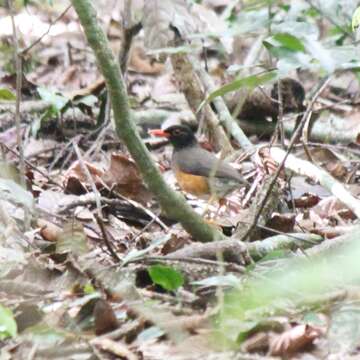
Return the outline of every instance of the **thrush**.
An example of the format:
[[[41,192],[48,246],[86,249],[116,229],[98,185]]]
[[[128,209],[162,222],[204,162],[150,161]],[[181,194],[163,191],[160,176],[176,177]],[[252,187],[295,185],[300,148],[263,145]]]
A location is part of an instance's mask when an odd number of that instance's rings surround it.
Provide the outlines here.
[[[149,131],[153,135],[168,138],[173,147],[172,162],[172,166],[177,182],[182,190],[201,198],[210,198],[220,200],[225,198],[228,194],[243,185],[248,185],[248,183],[240,173],[226,161],[220,159],[212,153],[201,147],[196,138],[192,130],[186,125],[174,125],[162,130],[158,129]]]

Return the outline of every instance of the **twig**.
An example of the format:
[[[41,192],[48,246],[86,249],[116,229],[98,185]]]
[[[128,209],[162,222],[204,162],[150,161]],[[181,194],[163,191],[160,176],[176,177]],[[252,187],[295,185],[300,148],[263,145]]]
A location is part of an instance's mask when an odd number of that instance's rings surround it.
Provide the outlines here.
[[[99,217],[98,214],[94,214],[95,218],[102,233],[103,239],[105,243],[105,244],[114,260],[117,262],[120,262],[121,260],[113,248],[110,241],[109,240],[102,218]]]
[[[155,218],[152,218],[140,231],[136,234],[134,238],[132,238],[132,243],[135,243],[137,240],[138,239],[146,232],[153,223],[155,223]]]
[[[309,160],[310,161],[314,163],[314,161],[308,148],[309,135],[309,131],[310,133],[312,127],[311,123],[311,119],[313,114],[312,108],[306,119],[305,123],[303,127],[302,134],[302,141],[305,152]],[[331,79],[331,77],[329,76],[324,83],[323,88],[324,89],[329,83]]]
[[[19,53],[19,44],[16,27],[14,15],[14,10],[12,4],[12,0],[8,0],[8,7],[10,12],[12,25],[14,50],[16,70],[16,93],[15,116],[16,133],[17,139],[17,143],[19,154],[20,173],[21,179],[21,183],[24,188],[26,187],[25,170],[25,165],[24,152],[21,131],[21,122],[20,111],[21,101],[22,79],[22,59]]]
[[[8,0],[8,6],[11,18],[12,27],[13,35],[13,40],[15,60],[16,72],[16,93],[15,116],[16,133],[18,152],[19,150],[19,163],[20,181],[23,188],[26,188],[25,161],[24,154],[24,150],[21,129],[21,116],[20,114],[22,86],[22,79],[23,75],[22,70],[22,60],[21,56],[19,52],[19,44],[16,27],[15,21],[14,10],[12,4],[12,0]],[[30,226],[30,212],[28,208],[24,207],[24,226],[26,231]]]
[[[269,187],[265,196],[261,202],[251,225],[248,230],[241,239],[243,240],[247,239],[251,234],[255,228],[263,210],[270,196],[272,190],[283,168],[287,158],[289,155],[298,138],[302,132],[303,127],[308,118],[311,113],[316,100],[321,93],[328,84],[327,78],[320,86],[314,95],[309,103],[305,112],[301,120],[299,125],[295,131],[291,139],[286,153],[278,167],[269,185]]]
[[[27,358],[26,356],[26,360],[31,360],[35,359],[36,353],[38,349],[39,345],[40,344],[37,343],[33,344],[29,352]]]
[[[336,237],[332,239],[328,239],[318,245],[313,247],[307,251],[307,256],[323,256],[324,259],[329,255],[335,251],[338,251],[339,248],[347,244],[353,243],[358,241],[360,234],[360,226],[358,225],[352,227],[352,231],[343,235]]]
[[[260,34],[249,50],[245,59],[243,63],[244,71],[241,72],[242,76],[246,76],[250,75],[249,69],[253,68],[255,63],[257,63],[259,58],[261,57],[261,53],[264,49],[263,42],[266,37],[266,34]],[[251,91],[247,88],[240,88],[234,95],[236,105],[232,113],[232,117],[236,119],[238,118],[241,111],[245,102]]]
[[[28,160],[24,159],[25,164],[46,178],[49,182],[50,183],[62,189],[64,189],[64,186],[63,186],[52,179],[49,175],[45,173],[41,170],[39,169],[30,162]],[[16,151],[8,147],[5,143],[1,142],[0,143],[1,147],[2,146],[8,151],[12,153],[16,156],[20,158],[20,154]]]
[[[93,178],[88,168],[85,164],[83,158],[79,149],[76,143],[74,141],[73,143],[73,147],[78,158],[81,167],[89,182],[93,192],[95,196],[95,201],[97,210],[97,214],[101,219],[102,217],[101,200],[100,195],[97,189]]]
[[[123,74],[125,74],[133,38],[135,36],[139,33],[142,28],[142,24],[140,23],[134,25],[130,27],[128,23],[131,21],[131,9],[129,0],[125,2],[125,6],[127,14],[124,15],[123,26],[123,39],[120,51],[119,52],[119,61],[121,70]]]
[[[71,142],[70,142],[66,144],[65,145],[60,151],[59,151],[57,155],[52,162],[48,168],[48,171],[51,172],[61,157],[63,157],[65,153],[68,148],[71,148]],[[63,165],[65,165],[69,159],[68,160],[69,154],[72,155],[72,153],[71,151],[68,155],[68,156],[65,160],[67,161],[63,161]]]
[[[96,139],[91,146],[86,152],[84,156],[85,159],[89,159],[94,152],[98,152],[101,148],[104,142],[104,140],[106,133],[112,126],[111,121],[110,123],[111,106],[110,101],[108,96],[106,100],[105,113],[105,119],[104,124],[98,135],[96,135]],[[95,132],[95,135],[98,131],[98,128]]]
[[[281,80],[277,80],[278,94],[278,102],[279,110],[277,122],[277,134],[279,135],[280,141],[282,148],[285,148],[285,136],[283,120],[284,111],[283,110],[283,98]]]
[[[42,41],[42,40],[50,31],[52,26],[62,18],[72,6],[70,3],[65,9],[54,21],[51,21],[49,25],[47,30],[36,40],[31,44],[20,52],[21,57],[22,56],[26,54],[28,52],[35,46]]]
[[[335,21],[332,16],[330,16],[323,11],[322,10],[317,4],[316,6],[312,0],[305,0],[311,7],[317,11],[332,24],[336,27],[340,29],[344,34],[352,40],[355,41],[356,39],[354,33],[350,32],[344,28],[345,27]]]

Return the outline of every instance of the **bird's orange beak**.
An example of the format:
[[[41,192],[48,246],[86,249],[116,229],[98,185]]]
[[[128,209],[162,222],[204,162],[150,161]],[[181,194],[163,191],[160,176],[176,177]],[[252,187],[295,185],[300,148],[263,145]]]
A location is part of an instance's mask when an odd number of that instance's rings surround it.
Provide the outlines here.
[[[153,130],[149,130],[149,132],[150,134],[155,136],[169,138],[170,134],[164,131],[164,130],[159,129],[155,129]]]

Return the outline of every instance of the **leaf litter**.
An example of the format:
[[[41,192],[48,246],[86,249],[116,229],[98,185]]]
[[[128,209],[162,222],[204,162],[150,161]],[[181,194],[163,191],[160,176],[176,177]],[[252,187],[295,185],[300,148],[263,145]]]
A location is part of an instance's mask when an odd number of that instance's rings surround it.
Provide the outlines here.
[[[356,263],[350,253],[338,247],[339,253],[323,257],[315,244],[312,253],[297,245],[287,251],[277,249],[275,245],[255,263],[237,264],[219,257],[212,260],[188,256],[171,258],[171,254],[190,245],[199,245],[172,219],[167,218],[143,182],[136,165],[116,136],[106,111],[107,103],[104,82],[97,69],[94,57],[85,42],[75,13],[72,9],[50,26],[51,30],[25,57],[22,126],[27,172],[26,190],[19,182],[17,136],[13,122],[15,85],[14,69],[5,51],[12,32],[7,11],[2,7],[1,43],[0,122],[0,138],[3,156],[0,177],[0,259],[0,344],[2,357],[22,358],[30,352],[34,358],[84,358],[165,359],[235,359],[255,353],[260,358],[323,358],[330,353],[341,358],[357,355],[359,340],[356,322],[359,296],[357,270],[352,273],[346,266]],[[185,49],[168,48],[174,37],[173,27],[192,44],[191,50],[203,59],[225,98],[235,96],[227,104],[236,104],[236,93],[223,93],[222,86],[234,81],[243,86],[245,78],[259,72],[248,73],[248,68],[262,63],[261,53],[251,60],[250,51],[256,52],[255,42],[266,35],[261,31],[267,27],[266,8],[226,1],[207,1],[192,7],[178,0],[173,8],[168,2],[148,2],[144,11],[140,1],[134,5],[139,11],[138,18],[143,20],[144,32],[135,38],[128,64],[126,79],[135,122],[149,148],[153,147],[147,129],[161,127],[165,119],[182,117],[195,121],[183,93],[179,91],[173,70],[160,54],[179,53]],[[340,37],[334,40],[330,35],[334,25],[344,20],[309,5],[296,6],[293,0],[286,6],[272,5],[277,9],[275,36],[268,36],[266,44],[280,73],[298,77],[308,93],[320,80],[320,74],[327,71],[335,80],[320,96],[314,108],[310,142],[297,146],[294,153],[301,159],[309,159],[341,182],[352,195],[358,197],[358,87],[350,84],[357,83],[356,62],[348,48],[354,46]],[[292,176],[285,170],[278,179],[279,195],[268,217],[260,220],[256,240],[266,239],[268,245],[277,234],[304,235],[320,233],[326,246],[349,241],[346,236],[357,234],[356,216],[342,201],[323,186],[300,175]],[[190,205],[199,213],[208,210],[208,220],[229,236],[253,220],[252,208],[267,176],[276,172],[277,164],[266,149],[270,142],[262,128],[275,126],[272,112],[256,133],[256,123],[242,124],[259,148],[256,160],[240,156],[231,160],[253,184],[249,191],[236,190],[227,199],[227,204],[220,209],[186,193]],[[18,8],[15,17],[24,49],[40,38],[62,9],[45,5],[32,4]],[[122,36],[119,3],[114,7],[105,1],[100,11],[113,48],[118,52]],[[152,154],[168,182],[179,191],[171,169],[169,148],[154,146]],[[323,38],[294,33],[291,29],[311,22],[310,30],[316,28],[309,14],[316,9],[313,16],[324,19]],[[307,287],[324,269],[333,268],[320,295]],[[281,272],[300,267],[298,262],[303,256],[309,263],[319,261],[318,271],[304,267],[304,273],[287,277]],[[283,114],[283,130],[289,134],[288,126],[295,121],[293,114]],[[226,69],[240,67],[238,80]],[[81,149],[83,159],[77,158],[74,143]],[[349,37],[345,25],[339,27],[344,38]],[[342,4],[342,10],[351,16],[351,9]],[[239,29],[240,13],[247,14]],[[333,61],[328,60],[329,52],[337,54]],[[275,294],[274,302],[268,302],[268,294]],[[267,84],[256,83],[265,93]],[[238,35],[247,29],[247,40]],[[259,280],[265,281],[260,289],[255,286]],[[244,53],[249,55],[243,69]],[[291,13],[296,24],[286,18]],[[296,74],[295,68],[301,68],[304,72]],[[272,285],[283,290],[273,292]],[[337,72],[340,68],[348,77]]]

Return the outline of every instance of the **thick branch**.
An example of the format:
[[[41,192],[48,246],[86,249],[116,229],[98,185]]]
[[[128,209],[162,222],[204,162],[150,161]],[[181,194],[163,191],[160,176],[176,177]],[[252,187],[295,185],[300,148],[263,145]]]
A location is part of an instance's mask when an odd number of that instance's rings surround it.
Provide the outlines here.
[[[150,190],[155,194],[162,208],[168,216],[181,222],[182,226],[196,239],[203,242],[215,240],[221,238],[222,234],[205,223],[199,215],[193,212],[191,208],[186,202],[184,198],[175,192],[166,184],[157,168],[152,161],[150,155],[139,136],[136,130],[128,103],[128,99],[125,86],[119,65],[110,49],[108,41],[97,20],[96,12],[90,0],[72,0],[72,3],[78,15],[88,41],[95,54],[100,69],[105,79],[110,96],[113,109],[117,134],[123,140],[132,156],[136,162],[143,177]]]
[[[282,235],[278,235],[262,240],[256,241],[249,243],[247,247],[250,255],[253,259],[257,260],[276,250],[290,250],[294,251],[300,248],[302,249],[306,249],[322,241],[322,237],[314,234],[310,234],[296,233],[297,234]],[[191,257],[210,259],[217,259],[218,254],[222,254],[224,260],[242,263],[243,246],[238,239],[227,239],[229,240],[220,241],[207,244],[194,244],[174,252],[166,256],[166,258]]]

